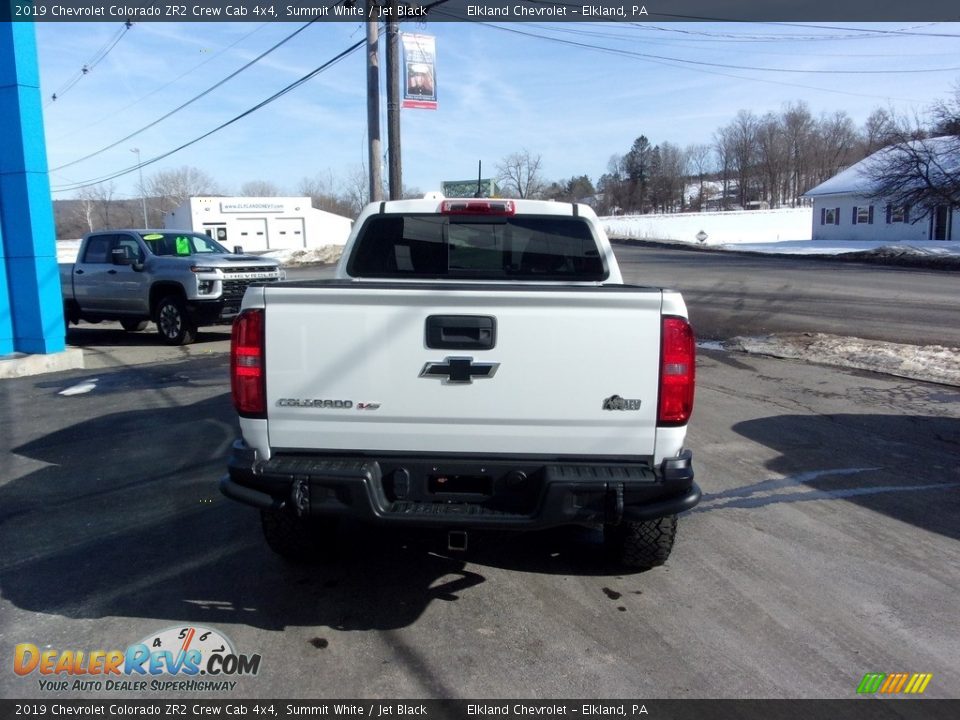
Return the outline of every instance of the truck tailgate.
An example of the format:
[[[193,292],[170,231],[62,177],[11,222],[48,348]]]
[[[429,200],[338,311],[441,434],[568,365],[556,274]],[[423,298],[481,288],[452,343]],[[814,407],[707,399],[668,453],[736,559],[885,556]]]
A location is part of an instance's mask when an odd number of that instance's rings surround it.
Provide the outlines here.
[[[648,457],[654,455],[659,367],[662,293],[659,289],[618,286],[526,286],[464,283],[442,287],[414,283],[322,281],[266,287],[262,290],[266,317],[265,357],[269,445],[275,450],[508,454],[587,457],[600,456]],[[492,318],[492,347],[456,348],[456,328],[435,347],[428,347],[428,325],[471,325],[475,318]]]

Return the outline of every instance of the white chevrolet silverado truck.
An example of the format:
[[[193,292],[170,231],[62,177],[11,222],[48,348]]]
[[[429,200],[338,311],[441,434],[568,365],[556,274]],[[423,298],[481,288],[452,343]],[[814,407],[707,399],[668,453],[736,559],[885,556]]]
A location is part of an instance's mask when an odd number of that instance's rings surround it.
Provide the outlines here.
[[[267,543],[282,556],[304,559],[322,553],[336,521],[345,516],[384,524],[430,526],[447,531],[450,549],[464,549],[472,529],[525,530],[571,524],[603,527],[606,543],[618,562],[641,569],[663,564],[673,547],[679,513],[693,507],[702,495],[693,478],[692,457],[684,442],[694,397],[695,341],[683,299],[674,291],[624,284],[610,244],[589,206],[536,200],[396,200],[370,205],[362,212],[348,241],[334,279],[250,286],[232,333],[231,382],[243,437],[235,443],[220,490],[228,497],[260,509]]]

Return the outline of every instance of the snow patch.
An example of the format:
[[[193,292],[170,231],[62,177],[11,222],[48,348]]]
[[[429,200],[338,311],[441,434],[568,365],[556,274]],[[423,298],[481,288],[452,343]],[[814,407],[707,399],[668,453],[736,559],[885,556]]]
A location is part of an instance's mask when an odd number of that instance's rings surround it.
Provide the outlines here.
[[[92,378],[67,388],[59,392],[58,394],[64,396],[71,396],[88,393],[94,390],[97,386],[98,378]]]
[[[830,335],[821,333],[803,333],[791,335],[775,335],[759,337],[736,337],[722,343],[724,349],[869,371],[887,374],[921,381],[960,386],[960,349],[933,345],[921,346]]]
[[[344,249],[344,245],[327,245],[308,249],[285,249],[268,251],[261,253],[261,257],[275,259],[284,266],[314,264],[330,264],[338,262]]]

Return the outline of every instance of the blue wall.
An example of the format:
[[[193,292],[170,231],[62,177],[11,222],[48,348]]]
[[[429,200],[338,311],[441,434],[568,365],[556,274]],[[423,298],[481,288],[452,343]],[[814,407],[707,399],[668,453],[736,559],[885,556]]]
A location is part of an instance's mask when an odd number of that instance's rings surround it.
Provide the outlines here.
[[[34,25],[26,22],[0,22],[0,271],[0,356],[14,352],[51,353],[65,349],[65,331],[56,248],[55,232],[47,165]]]

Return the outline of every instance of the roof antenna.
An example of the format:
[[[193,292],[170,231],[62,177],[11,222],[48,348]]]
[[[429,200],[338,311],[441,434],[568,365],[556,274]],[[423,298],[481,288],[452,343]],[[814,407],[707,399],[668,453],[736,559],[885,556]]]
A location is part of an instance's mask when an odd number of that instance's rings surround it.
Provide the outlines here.
[[[482,160],[478,160],[478,176],[477,189],[474,198],[482,198],[483,196],[481,188],[482,180]]]

